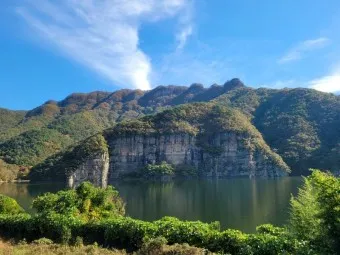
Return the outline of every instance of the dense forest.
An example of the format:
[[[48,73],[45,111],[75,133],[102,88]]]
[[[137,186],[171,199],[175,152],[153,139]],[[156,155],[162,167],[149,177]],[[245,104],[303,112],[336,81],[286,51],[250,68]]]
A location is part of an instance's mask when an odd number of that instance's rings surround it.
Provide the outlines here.
[[[112,93],[108,92],[94,92],[87,94],[73,94],[58,102],[51,100],[30,111],[13,111],[0,108],[0,156],[1,180],[8,180],[26,175],[33,166],[93,135],[127,120],[134,120],[157,113],[181,104],[190,104],[196,102],[208,102],[230,108],[234,113],[239,112],[244,114],[251,124],[251,128],[259,131],[265,141],[270,147],[272,151],[277,152],[292,170],[292,175],[308,174],[308,168],[315,168],[328,169],[334,172],[338,172],[340,168],[340,160],[338,156],[340,152],[340,97],[332,94],[319,92],[315,90],[302,88],[277,90],[263,88],[255,89],[245,86],[239,79],[233,79],[222,85],[213,85],[207,88],[200,84],[194,84],[189,87],[181,86],[159,86],[150,91],[132,90],[123,89]],[[183,128],[190,128],[185,122],[175,123]]]

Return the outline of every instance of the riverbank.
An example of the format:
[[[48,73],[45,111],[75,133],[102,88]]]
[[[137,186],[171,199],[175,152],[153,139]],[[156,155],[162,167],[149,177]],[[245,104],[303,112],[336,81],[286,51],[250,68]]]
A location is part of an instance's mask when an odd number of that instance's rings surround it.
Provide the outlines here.
[[[28,180],[12,180],[4,181],[0,180],[0,183],[29,183],[32,181]]]

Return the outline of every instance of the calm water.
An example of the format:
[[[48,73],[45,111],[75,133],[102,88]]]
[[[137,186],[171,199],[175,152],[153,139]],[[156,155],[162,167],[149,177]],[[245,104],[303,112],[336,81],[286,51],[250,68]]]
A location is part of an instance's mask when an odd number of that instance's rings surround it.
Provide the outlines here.
[[[288,177],[275,180],[255,179],[196,180],[175,181],[167,183],[137,182],[118,182],[113,184],[119,191],[127,205],[126,210],[129,216],[145,220],[155,220],[167,215],[189,220],[200,220],[205,222],[220,221],[223,228],[235,228],[247,232],[254,232],[257,225],[267,223],[271,223],[277,225],[282,225],[286,223],[288,216],[290,194],[296,194],[298,187],[302,184],[302,179],[297,177]],[[30,204],[33,198],[42,193],[49,191],[54,192],[63,188],[61,184],[0,184],[0,192],[15,198],[25,209],[29,209]]]

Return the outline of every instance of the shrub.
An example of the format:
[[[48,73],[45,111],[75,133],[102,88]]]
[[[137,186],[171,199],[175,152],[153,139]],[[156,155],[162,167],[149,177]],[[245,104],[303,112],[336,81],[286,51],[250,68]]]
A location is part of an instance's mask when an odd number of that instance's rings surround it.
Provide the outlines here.
[[[88,182],[84,182],[75,190],[70,190],[60,191],[54,194],[52,193],[46,193],[36,198],[33,202],[33,208],[37,210],[38,214],[45,215],[55,215],[53,214],[62,215],[66,215],[69,217],[76,217],[84,221],[95,220],[99,220],[104,218],[115,217],[125,214],[125,206],[118,193],[112,186],[108,186],[107,188],[103,189],[95,187]]]
[[[164,161],[159,164],[149,164],[145,166],[142,170],[144,176],[147,177],[158,177],[166,175],[173,175],[174,173],[174,167],[170,164],[169,164]]]
[[[3,214],[13,215],[18,214],[24,213],[24,209],[20,207],[16,200],[7,196],[0,194],[0,215]]]

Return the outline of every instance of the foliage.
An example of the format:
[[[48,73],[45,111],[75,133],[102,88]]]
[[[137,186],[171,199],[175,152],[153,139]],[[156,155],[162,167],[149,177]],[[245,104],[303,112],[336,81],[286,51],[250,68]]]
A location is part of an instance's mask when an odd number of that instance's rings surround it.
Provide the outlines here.
[[[113,217],[123,216],[125,211],[123,202],[118,193],[111,185],[104,189],[94,187],[93,185],[88,182],[84,182],[74,190],[60,191],[54,194],[52,193],[46,193],[36,198],[33,202],[33,208],[36,209],[37,213],[43,217],[59,215],[78,218],[85,222]]]
[[[291,230],[298,238],[306,240],[311,240],[317,237],[321,232],[320,219],[318,219],[318,215],[320,211],[320,205],[317,200],[316,191],[309,178],[304,178],[304,184],[299,190],[298,197],[292,197],[290,203],[291,203],[291,207],[290,224]]]
[[[0,215],[3,214],[7,214],[14,215],[24,213],[24,209],[19,205],[15,199],[8,197],[4,195],[0,194]]]
[[[101,134],[97,134],[74,146],[75,147],[69,147],[66,151],[57,154],[48,158],[43,162],[33,167],[29,175],[30,179],[37,180],[44,180],[65,181],[68,175],[74,171],[77,167],[87,159],[94,155],[108,153],[108,146],[105,139]]]
[[[0,160],[0,181],[2,181],[6,182],[15,180],[15,179],[23,177],[27,175],[27,168],[25,167],[21,167],[17,165],[13,164],[9,164],[4,161],[1,158]]]
[[[25,114],[25,111],[12,111],[5,109],[0,108],[0,132],[3,132],[13,127],[18,124]]]
[[[61,134],[55,130],[45,128],[40,130],[28,131],[1,144],[0,145],[0,156],[7,162],[13,164],[31,166],[37,162],[41,162],[50,155],[59,151],[71,144],[71,139]]]
[[[306,178],[304,186],[301,188],[297,197],[291,199],[291,214],[290,227],[293,234],[298,238],[309,242],[311,246],[316,246],[322,253],[335,253],[340,250],[340,179],[335,177],[330,174],[322,172],[318,170],[314,170],[311,176]]]
[[[336,150],[340,137],[340,97],[330,94],[320,92],[308,89],[286,89],[284,90],[278,90],[268,95],[266,99],[257,108],[253,115],[255,125],[263,135],[265,139],[272,148],[276,148],[278,152],[293,170],[295,174],[308,174],[308,168],[323,168],[335,171],[339,170],[339,164],[335,164],[337,157],[331,150]]]
[[[144,176],[149,177],[157,177],[167,175],[173,175],[174,173],[174,167],[170,164],[169,164],[164,161],[159,164],[147,164],[142,170]]]

